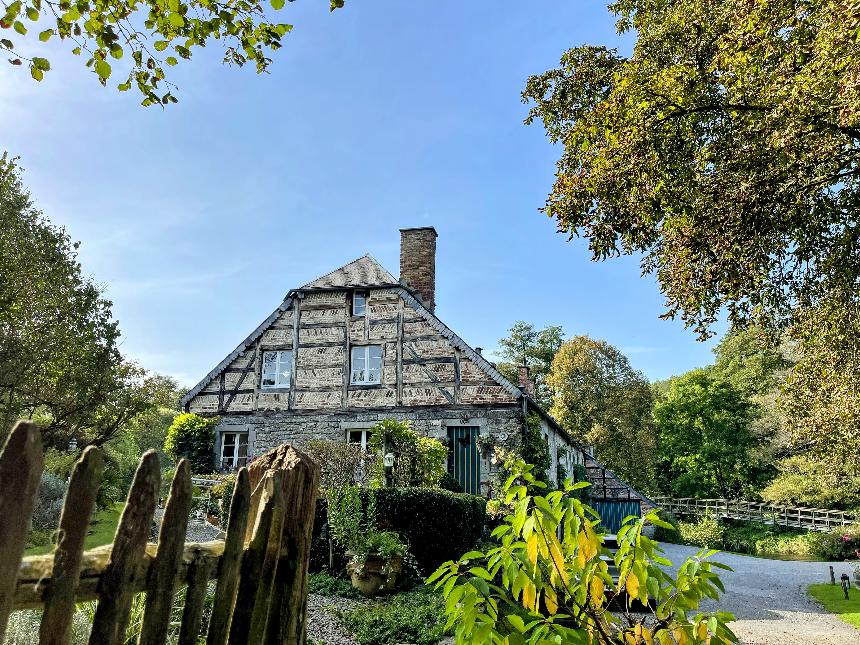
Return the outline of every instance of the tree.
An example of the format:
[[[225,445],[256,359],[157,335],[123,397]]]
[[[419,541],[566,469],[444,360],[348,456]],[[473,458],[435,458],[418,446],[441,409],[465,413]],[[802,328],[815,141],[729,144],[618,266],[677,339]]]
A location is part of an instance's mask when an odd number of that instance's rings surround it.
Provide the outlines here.
[[[151,407],[160,378],[148,374],[140,367],[123,359],[117,347],[119,330],[111,312],[111,304],[92,280],[83,276],[77,257],[78,244],[72,241],[63,229],[54,226],[34,207],[13,160],[4,154],[0,159],[0,276],[0,385],[0,433],[5,435],[17,418],[34,418],[41,422],[44,445],[64,450],[73,438],[81,445],[105,443],[135,416]]]
[[[183,457],[189,460],[193,473],[210,473],[213,469],[213,453],[215,436],[214,429],[219,420],[212,418],[206,418],[193,413],[179,413],[174,419],[168,430],[164,444],[164,450],[173,460],[177,461]]]
[[[498,353],[502,360],[497,363],[497,368],[506,378],[514,383],[518,383],[519,378],[518,371],[520,365],[527,365],[530,369],[530,374],[535,384],[535,398],[540,405],[547,408],[551,405],[552,394],[546,382],[546,378],[549,373],[553,358],[563,342],[563,329],[559,326],[549,326],[537,331],[532,324],[518,320],[509,330],[509,335],[499,341],[500,349]]]
[[[656,444],[651,419],[652,397],[650,384],[642,373],[633,369],[628,360],[618,349],[604,341],[580,335],[565,342],[554,357],[547,383],[553,392],[553,402],[550,412],[573,436],[595,447],[597,457],[608,467],[633,486],[647,490],[654,487],[654,468]]]
[[[654,511],[644,518],[628,518],[618,533],[618,549],[613,555],[604,545],[604,538],[596,529],[600,516],[570,493],[589,484],[581,483],[541,496],[528,491],[545,487],[522,461],[505,464],[511,471],[503,492],[511,510],[492,534],[494,541],[486,551],[470,551],[455,562],[446,562],[427,581],[444,594],[448,628],[453,628],[457,644],[517,645],[550,643],[609,644],[734,643],[738,641],[726,624],[735,617],[720,611],[708,613],[698,611],[702,599],[718,600],[723,587],[716,570],[729,568],[710,559],[716,552],[702,551],[679,566],[676,578],[669,574],[671,562],[662,557],[658,544],[642,533],[647,522],[671,529]],[[609,571],[610,562],[619,573],[615,581]]]
[[[654,425],[658,433],[660,463],[658,471],[660,489],[684,497],[716,497],[735,498],[755,491],[771,473],[769,464],[761,465],[751,458],[751,453],[765,441],[753,430],[754,406],[740,391],[727,381],[718,377],[710,369],[696,369],[672,380],[665,397],[655,403],[653,411]]]
[[[703,336],[725,306],[733,324],[754,319],[774,324],[796,319],[797,312],[831,297],[854,297],[860,273],[856,211],[860,198],[860,102],[856,80],[860,70],[860,43],[855,5],[833,0],[801,4],[788,0],[752,4],[736,0],[720,3],[698,0],[667,2],[624,0],[611,5],[620,32],[635,31],[636,44],[629,58],[604,47],[582,46],[565,52],[559,68],[529,78],[522,99],[534,103],[526,122],[542,121],[550,140],[564,144],[554,187],[546,202],[546,213],[555,218],[561,233],[586,236],[595,260],[625,253],[642,254],[642,270],[655,274],[667,300],[666,316],[679,315]]]
[[[272,60],[267,56],[281,47],[281,40],[292,28],[291,24],[270,22],[264,3],[259,0],[241,0],[237,2],[211,2],[206,0],[30,0],[15,0],[4,5],[0,28],[8,33],[0,41],[0,49],[11,55],[10,64],[22,67],[26,63],[32,77],[39,82],[51,68],[49,60],[40,56],[26,57],[18,52],[22,38],[31,42],[37,28],[38,40],[44,43],[55,37],[69,41],[72,53],[86,58],[86,66],[92,69],[101,84],[106,85],[114,71],[110,61],[116,62],[128,55],[131,60],[123,68],[124,80],[117,86],[120,91],[128,91],[133,85],[143,95],[143,105],[164,105],[177,101],[172,92],[175,86],[166,79],[165,66],[176,66],[180,59],[190,59],[195,49],[217,41],[225,42],[224,62],[240,66],[250,63],[255,65],[258,73],[266,72]],[[272,9],[278,11],[284,7],[286,0],[270,0]],[[330,0],[331,11],[344,5],[344,0]]]
[[[779,473],[760,493],[764,500],[772,503],[786,505],[825,508],[841,508],[851,510],[860,505],[860,476],[845,469],[834,472],[825,461],[806,455],[793,455],[782,460],[778,465]]]

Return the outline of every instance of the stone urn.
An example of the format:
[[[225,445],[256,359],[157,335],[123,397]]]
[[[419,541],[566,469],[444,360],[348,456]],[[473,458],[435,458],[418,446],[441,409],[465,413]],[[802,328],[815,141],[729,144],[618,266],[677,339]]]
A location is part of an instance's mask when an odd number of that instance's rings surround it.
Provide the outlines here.
[[[350,575],[352,586],[365,596],[371,597],[390,592],[394,590],[402,565],[402,556],[393,556],[387,559],[378,555],[369,555],[363,560],[354,554],[346,553],[350,559],[347,565],[347,570]]]

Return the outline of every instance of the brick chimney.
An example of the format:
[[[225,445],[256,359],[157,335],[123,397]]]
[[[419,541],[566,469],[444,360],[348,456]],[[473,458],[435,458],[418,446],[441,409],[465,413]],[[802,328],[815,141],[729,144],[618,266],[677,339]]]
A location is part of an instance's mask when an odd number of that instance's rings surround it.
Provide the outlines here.
[[[400,281],[417,292],[424,306],[428,308],[431,313],[435,311],[435,260],[437,231],[432,227],[422,227],[400,229],[401,236],[400,259]]]
[[[535,384],[530,375],[530,369],[528,365],[524,364],[518,366],[518,384],[521,389],[526,392],[529,396],[534,397],[535,395]]]

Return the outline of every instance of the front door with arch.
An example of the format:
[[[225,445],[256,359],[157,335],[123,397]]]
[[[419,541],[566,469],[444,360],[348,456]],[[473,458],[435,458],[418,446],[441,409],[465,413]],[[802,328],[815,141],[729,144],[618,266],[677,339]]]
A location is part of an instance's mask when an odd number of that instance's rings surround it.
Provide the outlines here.
[[[477,440],[479,433],[479,426],[449,426],[447,430],[449,443],[449,456],[448,469],[453,478],[459,483],[465,493],[480,495],[480,455]]]

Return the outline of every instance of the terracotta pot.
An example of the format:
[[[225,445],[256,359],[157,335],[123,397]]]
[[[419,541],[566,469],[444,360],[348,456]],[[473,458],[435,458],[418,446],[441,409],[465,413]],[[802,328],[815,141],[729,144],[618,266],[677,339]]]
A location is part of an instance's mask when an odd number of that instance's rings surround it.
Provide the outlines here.
[[[402,566],[402,558],[397,556],[387,559],[380,556],[372,555],[367,557],[363,563],[352,557],[347,565],[347,570],[350,575],[352,586],[365,596],[371,597],[393,591],[396,585],[397,578]]]

